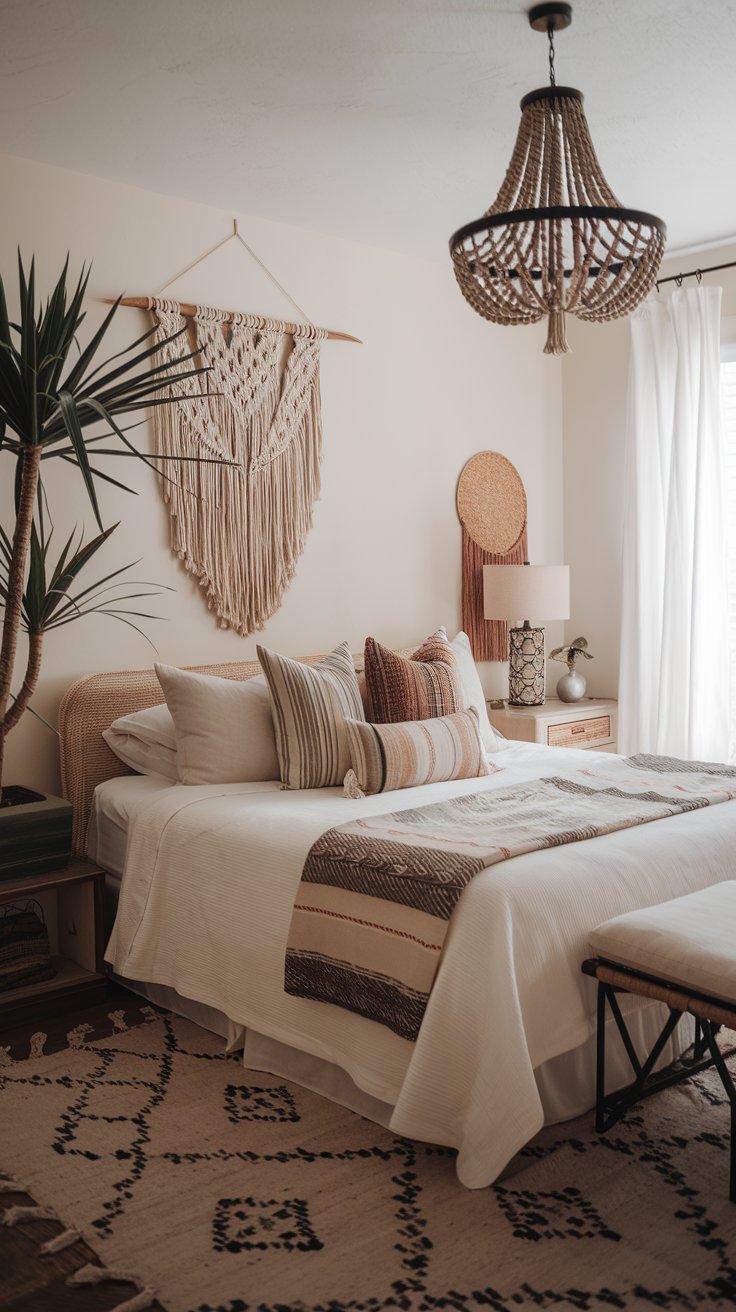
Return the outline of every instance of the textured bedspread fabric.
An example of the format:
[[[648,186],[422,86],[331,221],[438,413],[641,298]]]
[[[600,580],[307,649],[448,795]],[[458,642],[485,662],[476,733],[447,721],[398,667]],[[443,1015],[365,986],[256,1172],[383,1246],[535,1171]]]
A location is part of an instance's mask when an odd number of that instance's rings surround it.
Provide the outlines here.
[[[668,757],[614,758],[577,756],[575,767],[562,774],[371,817],[364,816],[326,831],[309,851],[296,897],[285,961],[285,985],[287,993],[337,1005],[364,1016],[413,1041],[418,1037],[452,914],[470,880],[490,866],[532,851],[560,846],[735,799],[736,770],[714,766],[673,769]]]
[[[277,783],[170,788],[141,803],[132,818],[119,912],[106,957],[121,976],[164,984],[225,1012],[232,1020],[343,1067],[363,1090],[395,1107],[391,1127],[401,1134],[458,1148],[458,1177],[470,1188],[491,1183],[513,1155],[542,1125],[543,1117],[534,1068],[581,1045],[594,1030],[594,983],[579,973],[591,929],[609,917],[735,876],[736,805],[728,803],[561,847],[521,855],[479,873],[465,889],[451,921],[437,977],[416,1044],[341,1008],[284,993],[284,957],[295,896],[308,852],[326,830],[359,817],[384,814],[391,806],[391,794],[349,801],[337,789],[286,793]],[[396,810],[585,768],[581,753],[517,745],[492,758],[499,770],[486,778],[437,784],[396,794]]]

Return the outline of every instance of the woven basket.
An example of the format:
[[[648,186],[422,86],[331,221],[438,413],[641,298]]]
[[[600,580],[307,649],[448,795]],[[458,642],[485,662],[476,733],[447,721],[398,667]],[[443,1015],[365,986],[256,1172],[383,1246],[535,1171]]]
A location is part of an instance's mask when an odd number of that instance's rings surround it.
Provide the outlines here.
[[[34,900],[21,907],[10,904],[0,908],[0,992],[54,978],[56,970],[52,962],[48,930],[46,926],[43,911],[39,903]]]

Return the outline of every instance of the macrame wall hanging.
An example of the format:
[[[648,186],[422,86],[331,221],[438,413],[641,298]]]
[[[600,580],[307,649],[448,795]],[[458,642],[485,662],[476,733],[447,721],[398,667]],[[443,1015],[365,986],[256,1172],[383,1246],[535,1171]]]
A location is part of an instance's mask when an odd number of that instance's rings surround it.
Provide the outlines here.
[[[312,523],[314,503],[319,493],[322,438],[319,375],[321,341],[327,338],[358,341],[349,335],[307,325],[172,301],[158,296],[125,298],[120,303],[151,310],[163,361],[175,362],[187,340],[198,361],[211,367],[209,373],[175,383],[176,404],[153,409],[155,450],[161,453],[161,490],[170,512],[172,549],[198,580],[222,625],[244,636],[260,629],[277,609],[293,576]],[[163,290],[229,241],[237,239],[302,315],[308,318],[240,236],[235,220],[233,232],[165,284]],[[187,335],[167,344],[167,339],[184,328]]]
[[[462,625],[469,638],[474,657],[479,661],[508,661],[508,630],[505,621],[489,621],[484,618],[483,587],[483,565],[488,564],[522,564],[528,559],[527,532],[527,504],[525,490],[518,472],[510,461],[500,453],[483,451],[470,458],[462,470],[457,486],[456,505],[462,528]]]

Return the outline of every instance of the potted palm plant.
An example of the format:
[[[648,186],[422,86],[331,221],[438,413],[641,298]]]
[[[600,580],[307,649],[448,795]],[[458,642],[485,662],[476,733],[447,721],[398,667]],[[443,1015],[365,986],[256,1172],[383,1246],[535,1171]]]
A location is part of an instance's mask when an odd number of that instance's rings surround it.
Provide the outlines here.
[[[103,613],[133,624],[142,613],[126,605],[136,598],[152,594],[148,584],[142,592],[121,593],[121,577],[129,565],[81,587],[80,576],[118,526],[103,527],[96,487],[100,480],[131,490],[98,467],[98,458],[113,455],[135,457],[157,468],[130,440],[124,418],[145,407],[173,403],[172,385],[205,370],[192,366],[192,353],[183,353],[174,368],[157,362],[152,328],[127,348],[98,364],[98,356],[120,302],[115,302],[84,348],[77,345],[90,269],[83,269],[75,284],[69,282],[68,259],[47,301],[37,307],[34,260],[27,274],[19,251],[19,321],[9,319],[4,284],[0,277],[0,457],[14,464],[14,499],[9,522],[0,526],[0,609],[3,615],[0,648],[0,880],[16,876],[28,868],[37,871],[63,864],[71,847],[71,805],[62,799],[46,797],[17,785],[4,786],[2,774],[6,739],[28,709],[40,674],[45,634],[90,613]],[[50,460],[65,462],[76,470],[86,491],[99,531],[87,541],[74,533],[54,556],[50,482],[45,475]],[[20,631],[27,634],[27,654],[18,692],[13,693]]]

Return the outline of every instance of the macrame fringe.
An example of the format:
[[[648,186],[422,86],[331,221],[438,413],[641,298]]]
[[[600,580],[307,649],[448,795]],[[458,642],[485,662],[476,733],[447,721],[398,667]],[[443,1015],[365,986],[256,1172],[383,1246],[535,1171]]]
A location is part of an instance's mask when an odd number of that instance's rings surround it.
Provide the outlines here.
[[[131,1284],[137,1288],[135,1294],[114,1306],[110,1312],[146,1312],[156,1301],[156,1291],[150,1287],[141,1288],[141,1283],[136,1274],[119,1271],[89,1263],[73,1272],[65,1279],[68,1287],[93,1286],[105,1283]],[[54,1208],[32,1204],[11,1206],[0,1214],[0,1222],[5,1226],[10,1227],[27,1222],[50,1220],[61,1223]],[[43,1255],[52,1256],[82,1240],[84,1236],[74,1228],[66,1228],[39,1246],[39,1252]],[[0,1193],[28,1193],[25,1187],[13,1176],[0,1177]]]
[[[56,1212],[48,1207],[43,1207],[35,1205],[16,1205],[6,1209],[2,1216],[2,1224],[8,1228],[27,1221],[44,1220],[59,1220]],[[18,1191],[18,1185],[14,1191]]]
[[[486,620],[484,616],[483,575],[483,566],[487,564],[523,564],[527,558],[527,531],[525,527],[518,541],[509,553],[497,554],[486,551],[473,540],[462,524],[462,626],[469,638],[475,661],[508,661],[508,627],[505,621]]]
[[[137,1279],[134,1275],[88,1264],[74,1272],[67,1278],[66,1283],[68,1287],[93,1286],[105,1283],[114,1282],[137,1284]],[[155,1301],[155,1292],[151,1287],[146,1287],[124,1301],[116,1305],[110,1312],[145,1312]]]
[[[124,1271],[115,1271],[105,1266],[94,1266],[91,1261],[67,1276],[67,1284],[72,1287],[111,1283],[134,1284],[136,1293],[122,1303],[116,1303],[110,1312],[145,1312],[156,1300],[156,1291],[149,1286],[141,1289],[139,1278]],[[36,1203],[7,1207],[0,1215],[1,1224],[11,1227],[30,1221],[60,1221],[53,1207],[40,1207]],[[38,1252],[50,1258],[84,1238],[77,1229],[68,1228],[53,1236],[38,1248]],[[12,1176],[2,1176],[0,1180],[0,1194],[24,1194],[29,1192]]]
[[[568,352],[568,344],[566,334],[566,323],[564,310],[558,309],[553,309],[549,311],[547,340],[543,349],[546,354],[558,355]]]
[[[172,548],[198,581],[221,623],[244,636],[262,628],[278,607],[293,576],[312,523],[314,502],[319,494],[322,439],[319,376],[320,339],[310,335],[293,337],[284,365],[282,359],[287,337],[252,326],[249,316],[238,316],[231,325],[200,307],[190,325],[194,347],[212,369],[205,382],[209,395],[197,396],[203,384],[200,376],[174,385],[177,405],[155,407],[153,417],[157,451],[162,454],[162,492],[170,511]],[[155,312],[159,344],[187,325],[175,302],[156,301]],[[182,339],[161,348],[163,359],[175,363]]]
[[[81,1240],[82,1236],[78,1230],[70,1228],[61,1232],[41,1245],[40,1252],[44,1254],[52,1255],[62,1251]]]
[[[29,1057],[32,1059],[38,1058],[44,1055],[44,1048],[48,1037],[46,1033],[42,1032],[35,1032],[30,1039],[30,1044]]]

